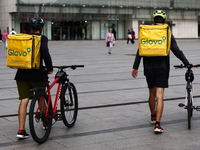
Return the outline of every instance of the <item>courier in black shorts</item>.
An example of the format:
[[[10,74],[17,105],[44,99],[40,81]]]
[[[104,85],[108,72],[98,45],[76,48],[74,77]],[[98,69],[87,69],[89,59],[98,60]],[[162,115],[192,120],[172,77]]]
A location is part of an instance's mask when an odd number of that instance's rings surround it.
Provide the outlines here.
[[[166,70],[158,68],[155,68],[151,69],[146,69],[145,71],[145,75],[149,90],[150,89],[154,87],[168,88],[168,83],[169,75],[168,70]]]
[[[140,63],[140,62],[143,57],[144,75],[145,75],[149,90],[149,99],[148,97],[150,112],[150,120],[151,124],[155,124],[154,131],[156,134],[157,132],[161,133],[165,130],[160,126],[160,122],[164,106],[163,100],[164,94],[164,89],[169,87],[168,86],[168,82],[170,67],[170,56],[160,56],[144,57],[139,55],[139,50],[138,48],[134,62],[132,71],[131,73],[134,78],[136,78],[138,74],[138,70]],[[171,34],[171,39],[170,48],[174,55],[181,60],[184,65],[193,64],[188,61],[183,53],[179,48],[173,34]],[[155,24],[166,24],[166,13],[162,10],[156,10],[153,14],[153,20]]]

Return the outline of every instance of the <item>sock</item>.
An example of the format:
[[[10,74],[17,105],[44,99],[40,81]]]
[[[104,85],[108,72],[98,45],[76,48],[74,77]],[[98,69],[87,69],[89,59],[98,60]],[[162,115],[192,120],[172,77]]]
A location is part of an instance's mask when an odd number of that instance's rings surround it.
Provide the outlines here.
[[[159,125],[160,127],[160,122],[156,121],[156,125]]]
[[[25,133],[25,130],[20,130],[24,133]]]

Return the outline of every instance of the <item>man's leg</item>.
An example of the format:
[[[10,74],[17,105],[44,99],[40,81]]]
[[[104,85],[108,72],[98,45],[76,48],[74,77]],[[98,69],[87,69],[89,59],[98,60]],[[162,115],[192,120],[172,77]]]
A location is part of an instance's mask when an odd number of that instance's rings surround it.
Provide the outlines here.
[[[163,102],[164,88],[156,88],[156,97],[157,101],[156,112],[156,121],[159,122],[160,122],[163,110],[163,107],[164,103]]]
[[[156,88],[156,97],[157,101],[156,110],[156,123],[154,128],[154,132],[156,133],[160,133],[164,132],[163,128],[160,126],[160,122],[163,110],[163,100],[164,88]]]
[[[151,113],[151,115],[155,115],[155,105],[156,91],[156,87],[149,89],[149,106]]]
[[[24,98],[26,99],[22,99],[19,106],[18,112],[19,126],[19,130],[25,130],[25,123],[27,110],[27,106],[29,101],[29,98]]]

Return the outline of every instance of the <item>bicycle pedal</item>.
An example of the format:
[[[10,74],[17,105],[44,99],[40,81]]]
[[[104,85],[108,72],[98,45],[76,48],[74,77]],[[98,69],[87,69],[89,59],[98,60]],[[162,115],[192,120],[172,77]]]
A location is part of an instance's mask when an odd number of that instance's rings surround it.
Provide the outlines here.
[[[198,111],[200,111],[200,106],[196,106],[195,110],[196,109]]]
[[[58,117],[58,121],[62,121],[63,119],[62,120],[62,116],[61,113]]]
[[[62,115],[57,113],[56,113],[55,117],[54,117],[56,121],[61,121],[62,119]]]
[[[179,103],[178,106],[180,107],[184,107],[186,105],[182,103]]]

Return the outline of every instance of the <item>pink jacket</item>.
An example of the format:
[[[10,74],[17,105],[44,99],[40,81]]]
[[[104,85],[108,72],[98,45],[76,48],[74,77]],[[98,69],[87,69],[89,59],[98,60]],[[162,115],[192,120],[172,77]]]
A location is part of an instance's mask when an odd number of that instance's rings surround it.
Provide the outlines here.
[[[2,39],[8,39],[8,33],[3,33]]]

